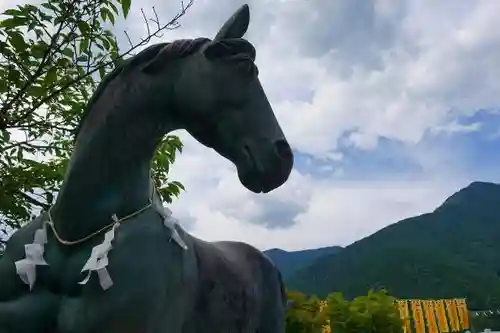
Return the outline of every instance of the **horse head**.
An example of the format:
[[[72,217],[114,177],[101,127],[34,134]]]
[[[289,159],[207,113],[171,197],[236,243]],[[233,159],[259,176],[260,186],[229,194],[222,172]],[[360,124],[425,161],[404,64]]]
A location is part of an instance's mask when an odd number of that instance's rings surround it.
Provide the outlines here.
[[[212,148],[236,165],[240,182],[248,189],[257,193],[270,191],[282,185],[288,178],[293,166],[293,154],[258,78],[258,71],[254,62],[256,54],[255,48],[243,38],[249,23],[249,8],[245,4],[224,24],[213,40],[206,39],[196,52],[172,62],[169,55],[176,46],[175,42],[167,45],[142,66],[142,72],[150,76],[156,84],[161,85],[167,72],[176,72],[176,80],[163,94],[173,93],[173,101],[168,107],[172,108],[170,115],[180,128],[186,129],[193,137],[206,146]],[[159,103],[157,107],[166,109],[167,105]]]

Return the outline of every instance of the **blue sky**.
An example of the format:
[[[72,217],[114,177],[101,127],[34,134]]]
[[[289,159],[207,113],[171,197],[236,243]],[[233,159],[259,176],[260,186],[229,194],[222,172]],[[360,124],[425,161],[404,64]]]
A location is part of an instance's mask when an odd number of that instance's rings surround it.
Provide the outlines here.
[[[425,178],[428,171],[424,165],[414,158],[412,152],[427,149],[442,151],[440,164],[447,164],[455,172],[459,171],[463,176],[472,180],[482,180],[494,182],[500,182],[500,173],[498,167],[500,161],[500,109],[479,109],[470,115],[454,118],[449,126],[426,131],[418,143],[409,145],[397,140],[379,137],[375,148],[367,150],[341,142],[353,131],[347,131],[340,139],[341,144],[337,151],[342,157],[338,159],[332,158],[319,158],[296,151],[295,158],[297,170],[305,174],[309,174],[319,179],[336,179],[340,181],[352,180],[356,181],[371,180],[379,180],[385,178],[406,180]]]
[[[384,174],[392,177],[413,178],[425,177],[425,168],[408,153],[413,149],[432,147],[442,150],[448,150],[451,154],[447,156],[443,154],[445,161],[450,163],[454,169],[458,169],[472,178],[483,179],[490,181],[500,181],[500,173],[497,168],[500,162],[500,112],[496,110],[477,110],[472,116],[460,117],[454,120],[463,129],[456,131],[427,131],[419,143],[412,147],[398,141],[385,138],[379,138],[377,148],[368,151],[349,146],[341,148],[340,152],[345,156],[341,162],[319,160],[312,164],[308,164],[310,157],[301,154],[297,154],[298,169],[304,172],[317,173],[329,177],[322,172],[321,167],[325,165],[336,165],[344,168],[344,179],[378,179]]]
[[[434,136],[430,135],[429,142],[436,142],[451,149],[455,148],[458,152],[459,156],[458,158],[464,173],[469,174],[475,178],[496,181],[500,181],[500,173],[498,167],[500,164],[500,114],[498,110],[490,110],[486,109],[478,111],[471,116],[459,118],[458,123],[467,126],[467,125],[480,124],[480,128],[474,131],[458,133],[441,133]]]

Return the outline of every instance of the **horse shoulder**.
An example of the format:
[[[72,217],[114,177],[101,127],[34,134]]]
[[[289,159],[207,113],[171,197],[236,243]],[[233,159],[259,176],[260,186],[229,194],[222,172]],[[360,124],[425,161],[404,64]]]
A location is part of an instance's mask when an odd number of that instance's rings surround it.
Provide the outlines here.
[[[10,258],[14,260],[18,260],[24,258],[25,254],[24,246],[27,244],[32,243],[34,239],[35,232],[43,226],[43,221],[41,216],[34,219],[28,223],[24,225],[19,229],[13,233],[7,242],[4,254],[5,257]]]
[[[25,244],[32,243],[35,231],[42,227],[42,220],[38,218],[25,225],[14,233],[8,241],[3,255],[0,259],[0,296],[0,332],[17,332],[15,333],[45,331],[53,325],[55,320],[58,303],[58,297],[46,290],[39,290],[36,285],[32,292],[28,287],[17,275],[15,264],[16,261],[25,257],[24,248]]]

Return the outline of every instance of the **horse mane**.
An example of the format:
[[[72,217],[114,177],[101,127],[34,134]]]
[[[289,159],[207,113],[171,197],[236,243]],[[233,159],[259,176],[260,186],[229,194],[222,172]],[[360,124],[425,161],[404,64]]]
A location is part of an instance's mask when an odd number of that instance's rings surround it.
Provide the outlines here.
[[[79,122],[75,130],[75,140],[78,135],[85,121],[89,116],[95,103],[97,102],[109,84],[115,80],[124,71],[134,68],[151,60],[161,51],[165,49],[164,54],[170,62],[180,58],[188,56],[198,51],[201,47],[201,46],[210,41],[210,39],[204,38],[197,38],[195,39],[184,39],[176,40],[170,43],[161,43],[155,44],[146,48],[137,54],[125,60],[121,64],[117,65],[114,69],[103,78],[90,98],[83,112]]]

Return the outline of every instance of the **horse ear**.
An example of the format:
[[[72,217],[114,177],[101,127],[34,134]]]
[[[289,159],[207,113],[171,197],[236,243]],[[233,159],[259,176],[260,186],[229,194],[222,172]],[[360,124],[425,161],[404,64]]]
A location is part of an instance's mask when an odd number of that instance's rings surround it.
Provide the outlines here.
[[[214,42],[222,40],[222,39],[239,38],[243,37],[247,30],[249,25],[250,16],[249,7],[247,4],[244,4],[229,18],[221,28],[215,37]]]

